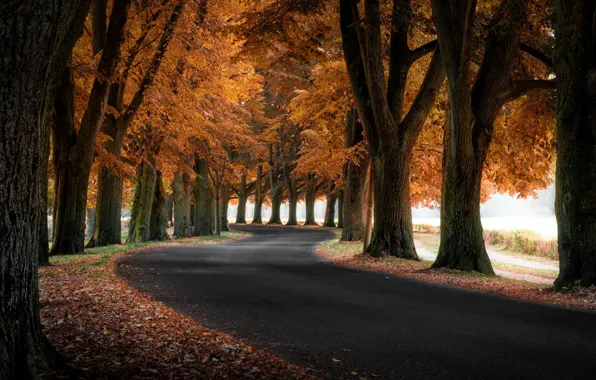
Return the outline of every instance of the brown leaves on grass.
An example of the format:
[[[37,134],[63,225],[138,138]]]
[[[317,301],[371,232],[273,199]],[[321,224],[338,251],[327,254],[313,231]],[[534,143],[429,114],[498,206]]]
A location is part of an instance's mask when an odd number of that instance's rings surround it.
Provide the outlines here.
[[[475,272],[464,272],[448,269],[430,269],[428,263],[412,261],[391,257],[373,258],[368,255],[346,252],[345,248],[351,246],[344,243],[324,244],[317,249],[318,254],[334,263],[358,269],[387,273],[400,277],[418,280],[437,284],[477,290],[522,300],[586,310],[596,310],[596,287],[586,288],[575,288],[561,292],[555,291],[552,286],[539,285],[527,282],[505,279],[500,277],[483,275]],[[337,253],[340,249],[337,244],[345,245],[343,253]]]
[[[52,344],[67,360],[69,364],[87,374],[88,378],[101,379],[125,378],[130,379],[200,379],[209,378],[280,379],[299,379],[311,377],[301,368],[287,363],[264,351],[257,350],[229,335],[208,329],[191,319],[178,313],[132,288],[115,276],[113,263],[107,266],[96,265],[97,255],[66,261],[40,271],[41,318],[45,333]]]

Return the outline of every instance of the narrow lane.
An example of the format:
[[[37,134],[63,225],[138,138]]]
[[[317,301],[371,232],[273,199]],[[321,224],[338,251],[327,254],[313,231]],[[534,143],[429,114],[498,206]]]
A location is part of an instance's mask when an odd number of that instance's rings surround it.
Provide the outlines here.
[[[319,243],[334,236],[329,230],[259,226],[233,226],[253,234],[244,239],[219,245],[165,247],[128,257],[120,263],[120,274],[138,288],[180,311],[186,313],[207,326],[236,335],[253,345],[267,349],[289,360],[314,369],[322,376],[334,378],[437,379],[596,379],[596,314],[521,302],[478,292],[451,288],[336,266],[314,256],[313,249]]]

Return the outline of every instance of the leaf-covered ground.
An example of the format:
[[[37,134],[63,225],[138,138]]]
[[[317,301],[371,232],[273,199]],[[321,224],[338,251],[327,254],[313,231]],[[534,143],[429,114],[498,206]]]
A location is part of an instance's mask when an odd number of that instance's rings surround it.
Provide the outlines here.
[[[178,313],[132,288],[115,276],[115,260],[122,255],[147,248],[147,244],[128,246],[116,246],[93,250],[87,255],[52,258],[53,266],[40,269],[40,288],[41,318],[45,333],[54,347],[65,357],[70,365],[79,370],[88,378],[97,379],[241,379],[298,379],[311,378],[304,369],[290,364],[266,352],[255,349],[230,335],[208,329],[191,319]],[[214,243],[240,237],[239,233],[225,233],[223,237],[204,239],[187,239],[170,244],[193,244]]]
[[[337,264],[359,269],[388,273],[400,277],[414,279],[444,285],[477,290],[517,299],[586,310],[596,310],[596,287],[586,288],[576,287],[567,291],[554,291],[553,286],[509,279],[497,276],[489,276],[473,272],[464,272],[447,269],[430,269],[431,262],[421,261],[412,261],[391,257],[375,258],[362,254],[362,242],[341,242],[336,239],[324,243],[318,247],[317,254]]]

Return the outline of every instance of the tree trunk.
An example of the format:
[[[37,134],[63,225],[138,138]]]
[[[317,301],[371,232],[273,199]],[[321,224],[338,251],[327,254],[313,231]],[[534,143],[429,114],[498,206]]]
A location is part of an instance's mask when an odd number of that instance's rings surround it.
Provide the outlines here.
[[[246,205],[248,196],[247,194],[246,183],[247,177],[244,171],[241,176],[241,181],[239,186],[238,199],[238,205],[236,219],[236,224],[246,224]],[[261,184],[257,182],[257,188]]]
[[[40,146],[39,151],[40,155],[39,178],[40,183],[39,192],[39,245],[38,249],[39,265],[42,266],[46,266],[50,265],[49,257],[48,216],[48,174],[49,158],[50,130],[46,127],[45,131],[40,136]]]
[[[196,236],[204,236],[213,235],[213,223],[212,219],[213,213],[213,207],[212,194],[209,181],[209,169],[207,161],[197,156],[195,159],[195,171],[196,175],[195,184],[195,221],[193,235]]]
[[[89,175],[92,167],[83,162],[75,149],[77,142],[77,133],[75,124],[74,97],[74,83],[70,69],[66,67],[62,75],[60,84],[55,99],[54,134],[53,142],[54,144],[55,204],[54,236],[51,254],[71,254],[80,253],[84,251],[86,205]]]
[[[326,205],[325,218],[323,226],[326,227],[331,227],[336,228],[335,219],[335,204],[337,200],[337,196],[334,190],[334,185],[331,183],[329,191],[326,196]]]
[[[556,0],[556,20],[555,24],[556,42],[554,59],[557,85],[557,147],[556,186],[556,214],[558,226],[558,242],[560,273],[554,284],[559,288],[572,286],[577,279],[582,287],[596,285],[596,172],[594,164],[596,157],[596,62],[594,54],[596,47],[595,27],[593,21],[596,14],[594,2],[571,0]]]
[[[339,228],[343,229],[344,224],[343,209],[344,199],[344,195],[343,190],[340,190],[338,196],[338,204],[337,208],[338,212],[338,221],[337,228]]]
[[[127,243],[137,243],[149,241],[151,237],[150,232],[151,215],[153,207],[157,177],[156,170],[154,166],[154,162],[149,163],[143,162],[137,170],[137,174],[134,197],[128,234]]]
[[[228,213],[229,197],[228,188],[226,185],[222,184],[221,195],[220,215],[221,223],[221,231],[231,231],[229,230],[228,221]]]
[[[43,335],[39,317],[38,277],[37,272],[41,225],[42,221],[47,224],[47,217],[39,211],[48,204],[40,204],[43,196],[43,160],[47,160],[45,144],[50,106],[48,99],[54,99],[53,87],[57,82],[76,41],[74,37],[80,34],[89,6],[89,1],[65,1],[46,0],[14,3],[3,3],[0,27],[0,84],[0,149],[2,162],[0,172],[0,259],[0,378],[27,380],[53,377],[52,369],[56,364],[56,356]]]
[[[167,196],[167,201],[166,205],[167,215],[168,226],[173,226],[173,214],[174,200],[173,195],[174,194],[170,193]]]
[[[343,224],[341,241],[357,241],[363,238],[365,219],[364,211],[365,207],[366,190],[366,166],[365,162],[348,162],[344,169],[344,177]],[[359,121],[356,109],[347,112],[344,139],[344,147],[349,148],[359,144],[364,139],[362,125]]]
[[[221,221],[222,223],[221,216],[221,186],[217,186],[215,190],[215,235],[221,235]]]
[[[183,178],[183,174],[177,171],[174,175],[174,180],[172,184],[174,203],[174,237],[179,238],[188,237],[188,231],[189,221],[187,217],[187,210],[189,201],[185,189]]]
[[[95,228],[95,220],[96,210],[93,208],[87,208],[87,214],[86,212],[87,217],[86,224],[86,236],[91,238],[93,236]]]
[[[281,198],[283,189],[282,184],[278,182],[274,184],[272,181],[271,201],[272,205],[271,204],[272,211],[271,216],[267,224],[281,224],[280,210],[281,206]]]
[[[262,224],[262,206],[264,197],[262,193],[261,187],[262,177],[262,166],[258,164],[257,171],[257,176],[255,186],[255,195],[253,220],[252,220],[251,224]]]
[[[121,177],[109,167],[104,165],[100,165],[98,173],[95,229],[94,234],[87,246],[89,248],[98,247],[116,244],[121,244],[122,240],[121,222],[122,208],[122,200],[123,182]],[[104,143],[104,147],[113,157],[115,161],[119,161],[124,135],[122,126],[120,126],[112,114],[106,116],[101,131],[112,138]],[[119,87],[117,84],[112,86],[108,100],[109,105],[119,110],[122,108],[120,102],[116,99]]]
[[[316,183],[315,179],[310,176],[307,180],[307,185],[305,197],[306,213],[306,217],[304,225],[317,225],[315,218],[315,212],[316,190]]]
[[[297,207],[298,199],[297,194],[294,193],[289,195],[288,204],[289,202],[289,217],[287,222],[286,225],[290,226],[294,226],[298,225],[297,218]]]
[[[364,227],[363,238],[363,252],[369,247],[371,235],[373,218],[374,196],[374,187],[373,172],[372,163],[369,162],[368,167],[366,178],[366,199],[365,197],[366,206]]]
[[[167,241],[171,239],[167,231],[168,223],[168,218],[166,206],[167,205],[166,192],[163,182],[163,177],[161,171],[156,171],[156,182],[149,227],[150,233],[150,240],[155,241]]]
[[[194,232],[194,228],[196,225],[196,205],[195,203],[191,203],[190,208],[190,226],[193,226],[191,234],[195,233]]]

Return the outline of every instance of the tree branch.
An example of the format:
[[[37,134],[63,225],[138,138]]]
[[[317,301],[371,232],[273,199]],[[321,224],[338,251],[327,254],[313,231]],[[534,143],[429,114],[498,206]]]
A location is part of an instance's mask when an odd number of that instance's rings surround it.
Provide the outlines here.
[[[556,89],[556,80],[518,80],[514,82],[513,89],[506,94],[504,98],[504,104],[515,100],[524,95],[528,92],[532,90],[539,89]]]
[[[409,60],[410,64],[414,63],[417,60],[428,54],[432,53],[436,48],[438,45],[438,40],[433,40],[411,51],[409,55]]]
[[[553,64],[552,59],[548,55],[541,52],[540,51],[525,44],[520,44],[520,50],[524,52],[537,59],[543,63],[549,68],[553,69]]]

